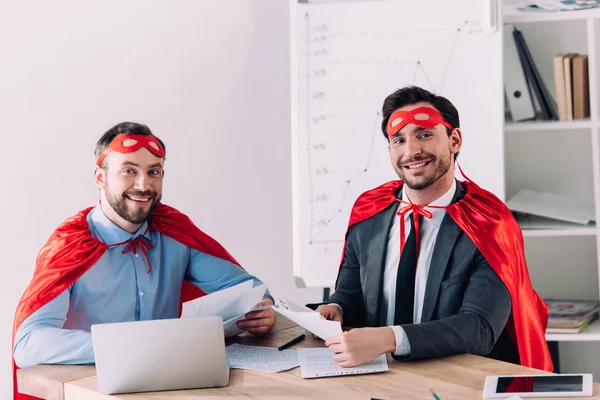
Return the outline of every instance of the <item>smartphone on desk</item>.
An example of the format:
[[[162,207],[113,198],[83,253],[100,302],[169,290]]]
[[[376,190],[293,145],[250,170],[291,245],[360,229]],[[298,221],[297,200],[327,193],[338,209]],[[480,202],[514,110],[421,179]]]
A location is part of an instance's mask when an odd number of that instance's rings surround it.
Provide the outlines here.
[[[555,374],[553,375],[487,376],[486,378],[483,395],[484,399],[508,398],[512,396],[518,396],[522,398],[551,397],[581,397],[592,396],[593,392],[593,380],[591,374]]]

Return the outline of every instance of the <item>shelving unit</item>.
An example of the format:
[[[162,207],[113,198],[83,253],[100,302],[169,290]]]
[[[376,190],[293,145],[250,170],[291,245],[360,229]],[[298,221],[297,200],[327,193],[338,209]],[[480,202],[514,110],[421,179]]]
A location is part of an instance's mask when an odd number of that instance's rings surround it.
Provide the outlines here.
[[[505,132],[526,132],[537,131],[560,130],[566,130],[573,129],[577,130],[586,129],[592,129],[594,125],[589,118],[584,120],[564,121],[542,121],[512,122],[507,122],[505,125]]]
[[[520,189],[543,191],[569,196],[577,200],[594,203],[596,220],[600,222],[600,111],[598,82],[600,77],[600,9],[566,12],[519,12],[514,5],[504,4],[504,24],[515,24],[523,33],[534,60],[548,89],[555,96],[552,57],[559,53],[575,52],[588,55],[591,115],[589,119],[569,121],[553,121],[505,122],[505,139],[506,192],[508,199]],[[523,225],[527,260],[533,284],[542,297],[586,299],[598,299],[600,295],[600,231],[594,223],[586,226],[573,225],[554,229],[528,229]],[[563,365],[563,358],[571,358],[565,362],[573,370],[585,365],[596,367],[595,381],[600,380],[600,366],[593,361],[598,352],[596,346],[600,345],[600,320],[595,320],[584,332],[577,334],[546,334],[548,341],[560,341],[561,369]],[[586,342],[576,346],[571,342]]]

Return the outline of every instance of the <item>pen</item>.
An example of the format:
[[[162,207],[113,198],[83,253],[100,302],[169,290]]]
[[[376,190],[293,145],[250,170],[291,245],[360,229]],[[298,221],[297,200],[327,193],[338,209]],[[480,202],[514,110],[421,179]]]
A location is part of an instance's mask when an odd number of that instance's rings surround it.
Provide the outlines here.
[[[286,343],[277,348],[278,351],[281,351],[301,341],[305,338],[305,334],[302,334],[297,337]]]
[[[440,400],[440,399],[436,393],[431,389],[430,390],[435,400]]]

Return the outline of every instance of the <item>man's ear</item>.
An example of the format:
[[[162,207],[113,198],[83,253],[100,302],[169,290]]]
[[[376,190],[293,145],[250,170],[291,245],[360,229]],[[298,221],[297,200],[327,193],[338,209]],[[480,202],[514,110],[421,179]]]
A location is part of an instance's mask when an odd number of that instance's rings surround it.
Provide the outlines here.
[[[106,171],[97,165],[94,170],[94,178],[96,185],[99,189],[103,189],[105,187],[106,183]]]
[[[451,132],[450,137],[450,147],[453,153],[454,154],[458,152],[461,149],[462,145],[462,132],[460,128],[456,128]]]

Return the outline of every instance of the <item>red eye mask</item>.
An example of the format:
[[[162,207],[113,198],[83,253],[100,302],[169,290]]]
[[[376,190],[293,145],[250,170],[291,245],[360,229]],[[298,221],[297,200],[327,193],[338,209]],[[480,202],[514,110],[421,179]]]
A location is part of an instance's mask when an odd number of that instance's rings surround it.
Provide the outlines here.
[[[387,124],[386,131],[388,138],[396,134],[405,126],[410,123],[412,123],[423,128],[432,128],[440,124],[441,124],[450,129],[454,129],[450,124],[446,122],[438,111],[430,107],[421,107],[408,111],[396,111],[392,113]]]
[[[110,151],[115,151],[121,153],[127,153],[134,152],[143,147],[150,151],[153,154],[158,157],[165,158],[165,153],[164,149],[158,140],[153,136],[134,134],[123,134],[117,136],[97,159],[97,165],[100,167],[103,161]]]

